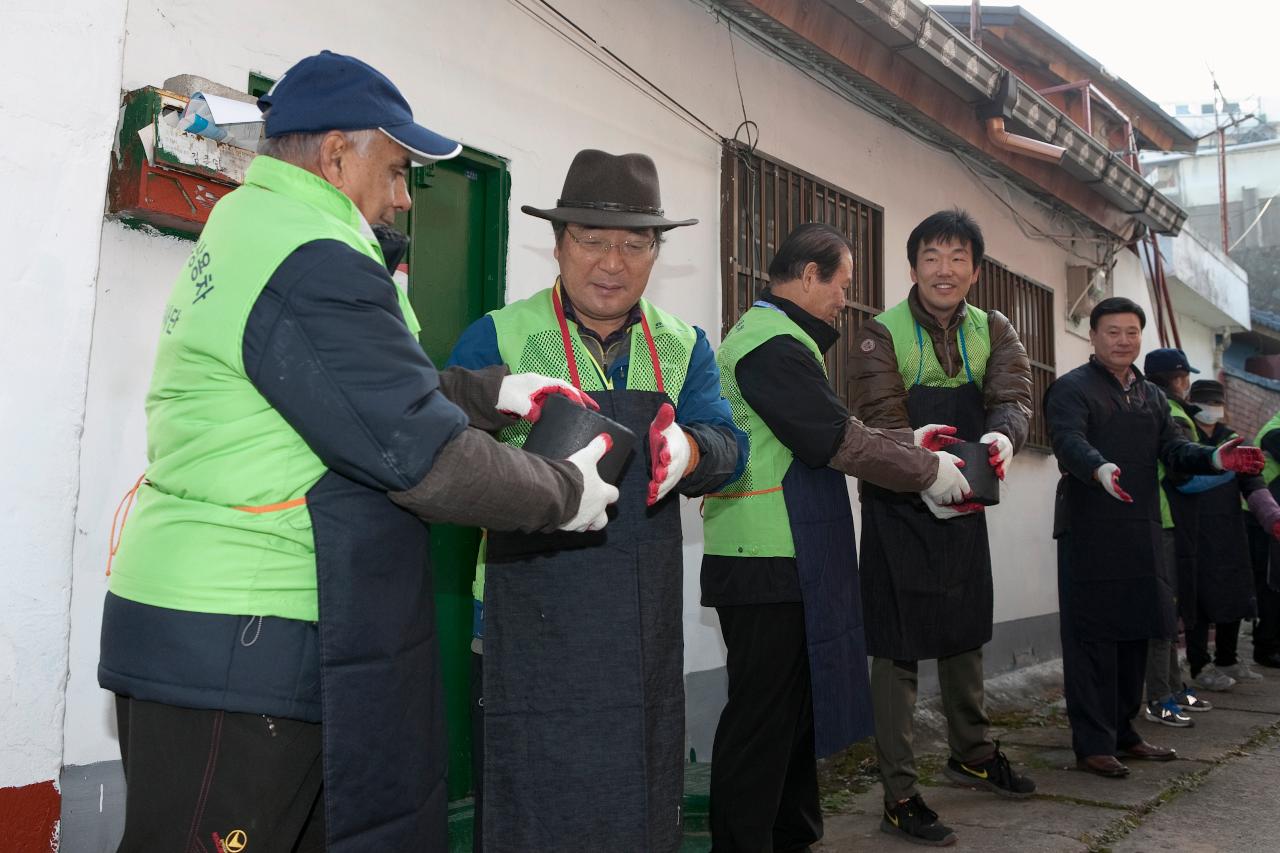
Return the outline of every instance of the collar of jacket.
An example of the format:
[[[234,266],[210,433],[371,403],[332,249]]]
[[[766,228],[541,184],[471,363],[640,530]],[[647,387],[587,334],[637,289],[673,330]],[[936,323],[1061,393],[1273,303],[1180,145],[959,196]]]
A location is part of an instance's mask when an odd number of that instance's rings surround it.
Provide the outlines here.
[[[371,227],[351,199],[323,178],[297,166],[265,155],[259,155],[252,160],[245,176],[244,185],[251,185],[286,196],[315,208],[351,227],[370,243],[382,258],[382,249]]]
[[[966,300],[961,302],[945,329],[941,325],[936,318],[924,306],[919,296],[919,285],[913,284],[908,296],[908,304],[914,319],[925,329],[931,333],[936,332],[950,331],[958,327],[966,318],[968,305]]]
[[[1098,360],[1096,355],[1091,354],[1088,363],[1094,369],[1099,372],[1118,389],[1123,392],[1132,388],[1145,380],[1145,377],[1136,364],[1131,365],[1129,369],[1132,373],[1134,378],[1128,389],[1124,387],[1113,373],[1104,365]]]
[[[809,313],[791,301],[776,295],[767,289],[760,298],[778,307],[812,339],[822,353],[826,353],[841,336],[838,329]]]

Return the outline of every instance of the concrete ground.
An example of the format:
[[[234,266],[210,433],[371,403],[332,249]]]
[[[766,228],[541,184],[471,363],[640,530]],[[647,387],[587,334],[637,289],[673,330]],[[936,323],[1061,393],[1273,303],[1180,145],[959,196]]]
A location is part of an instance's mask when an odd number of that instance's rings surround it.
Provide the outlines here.
[[[935,706],[924,702],[916,725],[923,798],[960,837],[953,850],[1052,851],[1249,851],[1253,853],[1280,850],[1280,717],[1280,670],[1255,669],[1265,676],[1262,682],[1238,684],[1228,693],[1199,692],[1216,706],[1211,712],[1195,715],[1195,727],[1180,730],[1138,720],[1138,729],[1149,742],[1178,749],[1179,761],[1160,763],[1126,760],[1132,775],[1122,780],[1106,779],[1076,770],[1060,694],[1061,665],[1050,663],[988,682],[988,705],[1001,746],[1015,766],[1027,772],[1038,784],[1037,794],[1029,800],[1011,801],[951,785],[940,772],[946,758],[945,729]],[[861,745],[824,766],[825,837],[814,852],[921,849],[880,831],[881,798],[872,751]],[[1252,661],[1248,635],[1241,638],[1241,657]]]

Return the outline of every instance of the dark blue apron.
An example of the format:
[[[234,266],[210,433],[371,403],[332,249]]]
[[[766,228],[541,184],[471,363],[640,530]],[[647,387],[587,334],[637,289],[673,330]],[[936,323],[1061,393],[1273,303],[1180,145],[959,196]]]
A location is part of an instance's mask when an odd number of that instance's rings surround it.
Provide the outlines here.
[[[861,559],[863,600],[873,603],[865,619],[868,650],[872,656],[903,661],[938,659],[979,648],[992,637],[993,591],[989,544],[985,516],[982,512],[946,520],[936,519],[917,494],[894,492],[863,481],[862,494],[862,546]],[[907,392],[907,413],[912,429],[931,424],[947,424],[957,427],[957,438],[976,442],[985,432],[985,406],[981,390],[974,381],[962,339],[963,367],[969,381],[953,389],[920,385],[918,379]],[[922,349],[926,341],[917,324],[917,343]]]
[[[796,563],[803,601],[815,731],[815,755],[821,759],[873,734],[862,603],[859,591],[857,548],[845,474],[827,467],[813,469],[795,459],[786,473],[782,486],[796,552]]]
[[[487,853],[550,853],[554,851],[675,851],[681,846],[684,757],[683,628],[683,556],[678,497],[673,493],[653,507],[645,507],[649,477],[646,453],[637,452],[625,467],[608,526],[600,532],[535,535],[490,533],[486,556],[484,668],[484,845]],[[644,440],[661,404],[670,401],[666,393],[628,390],[591,393],[605,415],[623,424]]]
[[[380,493],[330,471],[306,495],[314,532],[318,584],[324,804],[329,853],[422,851],[441,853],[447,849],[447,812],[445,728],[431,575],[428,567],[429,535],[425,524]]]
[[[1199,519],[1197,542],[1197,610],[1191,621],[1183,620],[1188,627],[1201,618],[1214,624],[1254,618],[1257,612],[1255,588],[1238,476],[1199,494],[1197,504]],[[1229,430],[1217,429],[1208,444],[1216,446],[1233,437]]]

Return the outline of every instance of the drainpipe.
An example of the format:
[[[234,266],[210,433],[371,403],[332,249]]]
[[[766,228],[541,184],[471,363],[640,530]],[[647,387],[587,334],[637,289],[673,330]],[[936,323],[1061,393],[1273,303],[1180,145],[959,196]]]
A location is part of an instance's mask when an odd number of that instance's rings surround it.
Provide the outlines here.
[[[999,115],[986,119],[987,134],[990,141],[999,148],[1047,162],[1056,164],[1061,162],[1066,152],[1065,148],[1028,137],[1010,133],[1005,128],[1005,119]]]

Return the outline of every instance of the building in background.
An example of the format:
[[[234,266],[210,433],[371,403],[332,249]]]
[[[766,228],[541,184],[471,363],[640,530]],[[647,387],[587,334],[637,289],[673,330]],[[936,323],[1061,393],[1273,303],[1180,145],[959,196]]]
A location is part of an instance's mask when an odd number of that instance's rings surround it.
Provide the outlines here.
[[[77,62],[47,64],[42,87],[21,90],[0,106],[14,145],[0,172],[12,227],[0,230],[9,263],[0,309],[12,377],[2,394],[8,453],[0,465],[10,489],[0,580],[13,593],[0,601],[0,676],[16,690],[0,707],[0,815],[22,815],[26,831],[46,846],[60,807],[62,850],[109,850],[121,821],[122,790],[112,704],[96,682],[99,622],[114,509],[146,465],[144,398],[169,286],[191,249],[199,218],[235,178],[237,155],[157,128],[152,162],[137,157],[136,111],[180,109],[185,96],[146,89],[190,73],[244,93],[268,84],[298,58],[326,48],[363,57],[395,79],[424,122],[466,143],[462,157],[413,172],[407,287],[426,328],[422,344],[438,360],[475,315],[548,286],[555,272],[544,223],[512,211],[556,196],[570,158],[581,148],[648,152],[658,163],[666,206],[703,223],[670,236],[647,296],[720,337],[765,285],[773,250],[794,225],[818,219],[840,227],[856,246],[854,303],[840,320],[846,334],[909,291],[906,235],[924,216],[951,205],[969,209],[986,231],[988,259],[972,300],[1011,317],[1033,359],[1037,401],[1052,378],[1086,360],[1088,309],[1107,294],[1131,297],[1168,322],[1149,326],[1144,344],[1157,347],[1174,322],[1193,362],[1212,364],[1227,334],[1249,327],[1241,274],[1211,251],[1178,253],[1184,208],[1141,176],[1134,159],[1137,148],[1192,156],[1194,135],[1042,24],[1017,9],[984,9],[980,48],[969,37],[968,6],[930,8],[917,0],[547,0],[444,0],[428,5],[389,1],[355,19],[330,2],[290,27],[245,26],[284,18],[284,4],[226,0],[216,10],[176,3],[163,12],[123,0],[74,0],[36,20],[4,28],[0,47],[37,63],[42,43],[53,36]],[[997,624],[985,661],[994,674],[1059,654],[1052,514],[1057,467],[1038,411],[1030,442],[1005,487],[1008,502],[990,512]],[[449,706],[452,795],[468,792],[467,660],[473,533],[454,531],[436,536],[436,584]],[[689,756],[705,761],[725,691],[724,658],[714,612],[698,606],[701,529],[697,504],[685,503],[685,637]],[[1153,289],[1140,248],[1151,232],[1171,239],[1165,288]],[[847,353],[836,346],[828,367],[844,393]],[[165,197],[169,220],[138,212]],[[76,104],[75,122],[51,110],[54,104]]]

